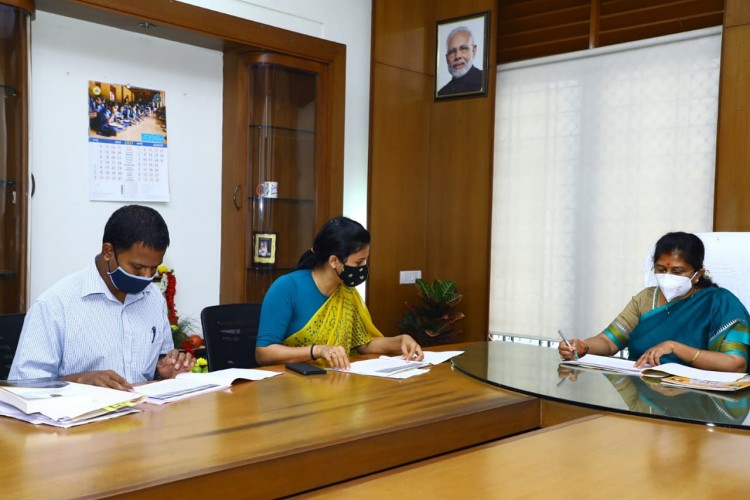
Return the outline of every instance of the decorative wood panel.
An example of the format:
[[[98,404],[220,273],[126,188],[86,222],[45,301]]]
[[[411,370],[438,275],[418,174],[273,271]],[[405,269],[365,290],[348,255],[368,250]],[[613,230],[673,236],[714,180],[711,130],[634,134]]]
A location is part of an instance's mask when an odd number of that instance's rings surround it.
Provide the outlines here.
[[[406,2],[385,2],[373,1],[373,8],[372,29],[378,35],[373,37],[373,59],[381,63],[425,74],[434,74],[435,60],[432,56],[432,46],[435,36],[435,28],[433,24],[425,21],[432,19],[432,0],[410,0]]]
[[[430,101],[425,98],[433,89],[433,80],[430,75],[404,70],[386,64],[376,63],[372,67],[372,88],[371,143],[379,146],[371,148],[369,183],[369,229],[373,238],[370,262],[372,271],[368,280],[368,306],[377,326],[386,334],[396,333],[395,324],[405,312],[404,301],[417,302],[415,286],[410,284],[399,285],[399,270],[427,270],[427,249],[435,235],[428,234],[428,181],[430,173],[429,156],[430,139],[429,134]]]
[[[726,11],[724,26],[727,28],[750,23],[750,3],[746,0],[725,0],[725,13]]]
[[[498,13],[499,18],[497,43],[499,63],[503,63],[610,45],[703,28],[723,24],[724,0],[504,0],[499,2]],[[744,0],[729,0],[742,3]]]
[[[490,0],[418,2],[416,7],[405,8],[401,0],[374,0],[373,5],[373,63],[371,119],[371,151],[369,197],[369,227],[373,235],[372,272],[368,287],[368,303],[375,323],[386,332],[404,315],[403,301],[417,301],[414,286],[398,284],[400,270],[421,270],[424,279],[454,280],[465,299],[459,308],[467,317],[459,325],[464,332],[462,340],[485,340],[488,328],[489,240],[491,197],[494,93],[494,68],[488,75],[489,96],[434,102],[435,22],[490,10],[491,32],[495,29],[495,2]],[[495,45],[492,39],[489,46],[489,68],[495,67]],[[401,54],[407,45],[419,48],[423,53],[407,56]],[[423,33],[422,42],[413,42],[414,33]],[[423,17],[415,20],[415,8]]]
[[[0,5],[6,5],[12,7],[18,8],[26,11],[32,14],[34,13],[34,0],[0,0]]]
[[[750,23],[725,29],[723,39],[717,148],[716,183],[714,203],[714,231],[750,231],[750,198],[746,195],[750,189],[750,103]]]
[[[491,227],[493,126],[482,126],[493,123],[493,97],[435,103],[430,124],[431,136],[428,211],[429,215],[427,229],[429,240],[427,248],[427,259],[428,278],[450,279],[455,281],[464,298],[460,308],[467,316],[460,324],[466,340],[486,340],[488,330],[490,233]],[[489,85],[494,96],[494,82]]]

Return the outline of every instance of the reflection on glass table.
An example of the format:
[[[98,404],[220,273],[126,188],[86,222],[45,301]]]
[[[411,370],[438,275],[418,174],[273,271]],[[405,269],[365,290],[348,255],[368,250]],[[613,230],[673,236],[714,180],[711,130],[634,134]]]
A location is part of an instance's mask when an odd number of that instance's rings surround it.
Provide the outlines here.
[[[499,341],[473,344],[467,347],[463,355],[453,358],[452,362],[456,369],[478,379],[503,388],[546,399],[602,410],[673,420],[750,429],[750,389],[730,393],[668,388],[635,376],[628,376],[595,370],[572,368],[560,365],[560,359],[556,349],[540,346]]]

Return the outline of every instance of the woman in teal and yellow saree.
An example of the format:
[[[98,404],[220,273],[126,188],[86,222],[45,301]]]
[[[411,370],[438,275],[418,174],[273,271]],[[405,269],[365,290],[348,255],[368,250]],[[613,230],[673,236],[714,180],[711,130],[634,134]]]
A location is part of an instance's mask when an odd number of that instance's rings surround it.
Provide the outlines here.
[[[349,367],[349,356],[355,354],[400,352],[406,359],[421,360],[423,356],[420,346],[408,335],[385,337],[373,324],[369,313],[355,287],[364,282],[368,275],[367,260],[369,256],[370,233],[358,223],[345,217],[337,217],[326,223],[316,236],[312,247],[300,257],[296,270],[279,278],[271,285],[263,301],[256,349],[256,359],[260,365],[313,361],[333,367],[345,369]]]
[[[703,262],[705,252],[703,244],[697,236],[689,233],[677,232],[665,234],[656,244],[654,255],[654,275],[658,286],[646,288],[635,296],[616,319],[601,333],[585,340],[575,339],[571,341],[572,349],[562,343],[558,349],[564,360],[587,354],[611,355],[627,347],[629,358],[636,361],[636,366],[676,362],[707,370],[738,372],[746,372],[748,351],[750,343],[750,315],[736,296],[712,283],[705,273]]]

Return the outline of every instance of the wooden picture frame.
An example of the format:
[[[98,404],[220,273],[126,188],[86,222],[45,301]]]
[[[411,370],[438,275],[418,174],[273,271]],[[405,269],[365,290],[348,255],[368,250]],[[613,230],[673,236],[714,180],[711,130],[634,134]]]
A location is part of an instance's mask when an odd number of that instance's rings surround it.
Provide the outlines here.
[[[438,21],[436,32],[436,58],[434,100],[440,100],[461,97],[487,96],[490,15],[488,11],[461,17]]]
[[[272,265],[276,263],[277,233],[257,232],[253,232],[253,243],[252,247],[253,251],[253,263],[257,265]]]

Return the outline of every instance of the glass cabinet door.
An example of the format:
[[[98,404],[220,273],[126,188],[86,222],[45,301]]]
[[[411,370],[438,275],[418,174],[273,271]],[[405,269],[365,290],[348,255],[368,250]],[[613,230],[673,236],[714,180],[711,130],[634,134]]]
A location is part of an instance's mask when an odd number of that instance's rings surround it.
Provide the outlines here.
[[[0,3],[0,22],[2,26],[0,33],[0,314],[26,312],[27,281],[26,277],[27,199],[27,132],[28,46],[29,12]]]
[[[246,301],[259,303],[274,279],[295,269],[297,260],[311,245],[316,231],[317,187],[316,139],[318,130],[318,72],[273,62],[264,57],[259,61],[248,65],[249,96],[248,101],[247,204],[248,213],[246,218],[247,280]]]

